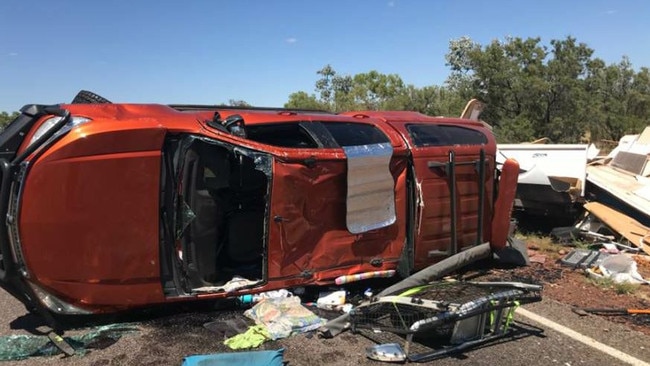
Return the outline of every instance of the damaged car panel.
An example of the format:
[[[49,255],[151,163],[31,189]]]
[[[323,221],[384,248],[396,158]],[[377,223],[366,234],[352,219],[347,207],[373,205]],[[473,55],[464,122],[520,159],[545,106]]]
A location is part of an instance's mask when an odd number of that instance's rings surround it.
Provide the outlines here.
[[[2,214],[7,219],[0,227],[1,285],[29,307],[62,314],[103,313],[170,302],[222,298],[295,286],[333,284],[339,276],[396,270],[404,276],[464,249],[492,240],[495,222],[509,222],[509,211],[496,209],[509,204],[498,182],[513,182],[496,175],[494,137],[480,124],[457,119],[440,119],[414,114],[364,116],[275,109],[97,103],[29,107],[0,134],[2,181]],[[422,143],[433,136],[445,136],[438,144]],[[460,128],[460,135],[448,132]]]
[[[490,241],[492,228],[491,220],[499,220],[498,231],[503,231],[502,227],[508,225],[509,217],[494,217],[493,213],[496,207],[497,193],[495,170],[496,142],[490,130],[481,123],[464,119],[432,117],[415,112],[395,111],[361,111],[343,113],[360,118],[377,118],[389,124],[402,135],[409,145],[412,158],[412,189],[414,193],[412,212],[414,216],[413,225],[414,267],[420,269],[435,261],[486,241]],[[506,204],[511,203],[506,194],[501,192]]]

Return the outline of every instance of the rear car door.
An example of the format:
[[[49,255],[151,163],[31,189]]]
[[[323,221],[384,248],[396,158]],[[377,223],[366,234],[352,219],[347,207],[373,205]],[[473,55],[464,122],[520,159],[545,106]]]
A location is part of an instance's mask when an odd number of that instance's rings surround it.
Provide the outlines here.
[[[406,150],[400,136],[390,138],[373,124],[346,122],[333,118],[331,120],[252,125],[247,126],[248,139],[265,144],[265,150],[273,155],[273,177],[268,230],[268,279],[295,282],[331,283],[335,277],[347,274],[395,268],[405,243],[406,196],[405,192]],[[364,222],[363,207],[359,213],[350,212],[350,171],[360,168],[350,165],[350,156],[356,152],[362,157],[360,167],[375,159],[385,159],[384,175],[379,174],[379,191],[390,192],[394,214]],[[373,182],[361,179],[358,185],[361,196],[373,189]],[[375,206],[372,199],[366,212],[373,213],[372,207],[385,207],[380,204]],[[388,191],[384,185],[387,173],[390,184]],[[392,150],[387,157],[385,148]]]

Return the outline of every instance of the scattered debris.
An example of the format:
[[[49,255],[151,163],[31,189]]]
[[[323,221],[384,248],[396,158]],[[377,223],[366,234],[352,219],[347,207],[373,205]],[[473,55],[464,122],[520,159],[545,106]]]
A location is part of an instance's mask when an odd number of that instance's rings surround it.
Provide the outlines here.
[[[265,326],[272,340],[287,337],[294,334],[306,332],[318,329],[325,321],[303,306],[300,302],[300,298],[296,296],[292,297],[265,299],[243,313],[245,316],[255,321],[256,324]]]
[[[342,285],[347,283],[374,278],[386,278],[393,277],[397,271],[393,270],[383,270],[385,271],[380,271],[366,272],[357,274],[340,276],[334,280],[337,285]]]
[[[585,316],[590,313],[602,315],[623,315],[646,314],[650,314],[650,309],[626,309],[622,308],[618,309],[612,308],[572,308],[573,312],[581,316]]]
[[[587,165],[587,181],[589,185],[589,195],[597,201],[591,203],[606,203],[612,207],[616,207],[619,210],[612,210],[612,215],[596,215],[611,227],[630,240],[633,244],[638,245],[639,242],[636,237],[629,237],[629,228],[643,236],[649,232],[646,227],[633,229],[627,221],[631,219],[646,225],[650,225],[650,164],[648,164],[650,151],[650,126],[647,126],[641,134],[624,136],[619,142],[618,146],[605,159]],[[600,207],[593,207],[594,210],[588,208],[589,212],[600,211]],[[617,224],[624,225],[617,229]]]
[[[598,152],[594,145],[580,144],[562,144],[540,143],[531,143],[509,144],[497,144],[497,160],[508,158],[515,158],[520,163],[520,171],[517,184],[517,193],[514,203],[515,208],[531,215],[561,217],[565,218],[575,217],[581,203],[584,202],[587,164],[589,158],[596,156]]]
[[[238,365],[261,366],[280,366],[284,365],[284,358],[283,360],[284,349],[280,349],[276,350],[254,351],[243,352],[224,353],[205,355],[194,355],[185,357],[183,360],[182,366],[196,366],[219,365]]]
[[[546,262],[547,258],[547,256],[542,254],[536,253],[531,256],[529,256],[529,261],[533,263],[538,263],[543,264]]]
[[[491,341],[509,334],[510,326],[513,320],[514,311],[519,305],[533,302],[540,301],[542,286],[517,282],[453,282],[443,281],[415,287],[394,295],[378,297],[353,309],[349,314],[353,332],[363,329],[401,334],[405,336],[404,352],[409,360],[416,362],[428,361],[461,349]],[[423,337],[435,337],[450,345],[437,351],[421,353],[410,352],[413,340],[416,335]]]
[[[76,352],[74,348],[61,336],[53,330],[47,333],[48,338],[52,343],[52,344],[58,348],[67,356],[73,356]]]
[[[650,254],[650,247],[645,239],[650,233],[650,228],[640,223],[636,220],[627,215],[599,202],[589,202],[583,206],[588,213],[585,218],[575,226],[582,229],[589,228],[589,231],[597,232],[604,226],[627,240],[633,245],[643,250],[646,254]]]
[[[386,362],[402,362],[406,361],[406,355],[404,351],[400,345],[396,343],[391,343],[387,344],[382,344],[373,346],[366,349],[366,356],[371,359],[374,360]]]
[[[317,307],[327,310],[341,310],[346,303],[346,290],[337,290],[333,291],[321,292],[316,302]]]
[[[279,289],[281,290],[276,290],[263,292],[259,293],[242,295],[237,298],[243,305],[250,304],[255,304],[263,299],[274,298],[282,298],[289,297],[293,296],[293,293],[285,289]]]
[[[575,268],[589,268],[594,266],[598,266],[609,254],[598,251],[582,249],[577,249],[569,252],[565,257],[560,260],[563,265]]]
[[[47,335],[12,335],[8,336],[0,337],[0,361],[13,361],[25,359],[29,357],[58,355],[63,353],[60,347],[55,344]],[[99,327],[85,334],[63,337],[63,341],[67,342],[74,350],[74,354],[82,356],[87,353],[89,349],[103,349],[113,344],[123,336],[135,332],[139,330],[136,326],[127,324],[113,324]]]
[[[259,346],[272,338],[267,328],[263,325],[255,325],[249,327],[244,333],[238,334],[225,340],[223,344],[233,349],[246,349],[255,348]]]
[[[648,284],[649,282],[642,278],[642,277],[637,270],[637,263],[632,257],[622,254],[609,256],[602,260],[602,262],[596,266],[586,269],[586,270],[590,277],[600,279],[610,279],[616,283]]]
[[[250,287],[262,281],[258,279],[252,280],[239,276],[235,276],[229,281],[221,286],[208,286],[200,287],[193,290],[200,293],[207,293],[224,292],[229,293],[245,287]]]

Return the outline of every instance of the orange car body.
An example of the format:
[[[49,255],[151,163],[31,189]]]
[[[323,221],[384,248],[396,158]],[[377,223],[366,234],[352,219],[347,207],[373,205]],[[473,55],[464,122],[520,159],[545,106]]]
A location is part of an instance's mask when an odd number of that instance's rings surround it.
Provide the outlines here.
[[[355,112],[336,114],[285,110],[232,109],[219,107],[118,104],[105,103],[23,107],[21,115],[0,134],[2,179],[1,214],[7,217],[0,227],[1,284],[31,309],[64,314],[104,313],[170,302],[225,298],[280,288],[333,284],[338,276],[396,269],[403,276],[474,245],[490,241],[495,250],[505,245],[517,172],[509,170],[499,176],[495,161],[496,145],[492,132],[481,123],[462,119],[431,117],[411,112]],[[374,183],[355,171],[374,163],[371,173],[383,178]],[[239,122],[245,136],[219,125],[233,118]],[[229,288],[228,283],[243,278],[249,281],[243,286]],[[389,189],[375,190],[375,184],[388,182]],[[390,211],[371,221],[378,208]]]

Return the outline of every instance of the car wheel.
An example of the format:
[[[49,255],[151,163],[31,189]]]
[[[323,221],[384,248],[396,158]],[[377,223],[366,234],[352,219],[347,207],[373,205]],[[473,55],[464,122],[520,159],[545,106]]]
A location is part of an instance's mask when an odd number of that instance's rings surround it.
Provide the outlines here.
[[[92,92],[84,90],[80,90],[72,101],[72,104],[104,104],[111,103],[110,101]]]

